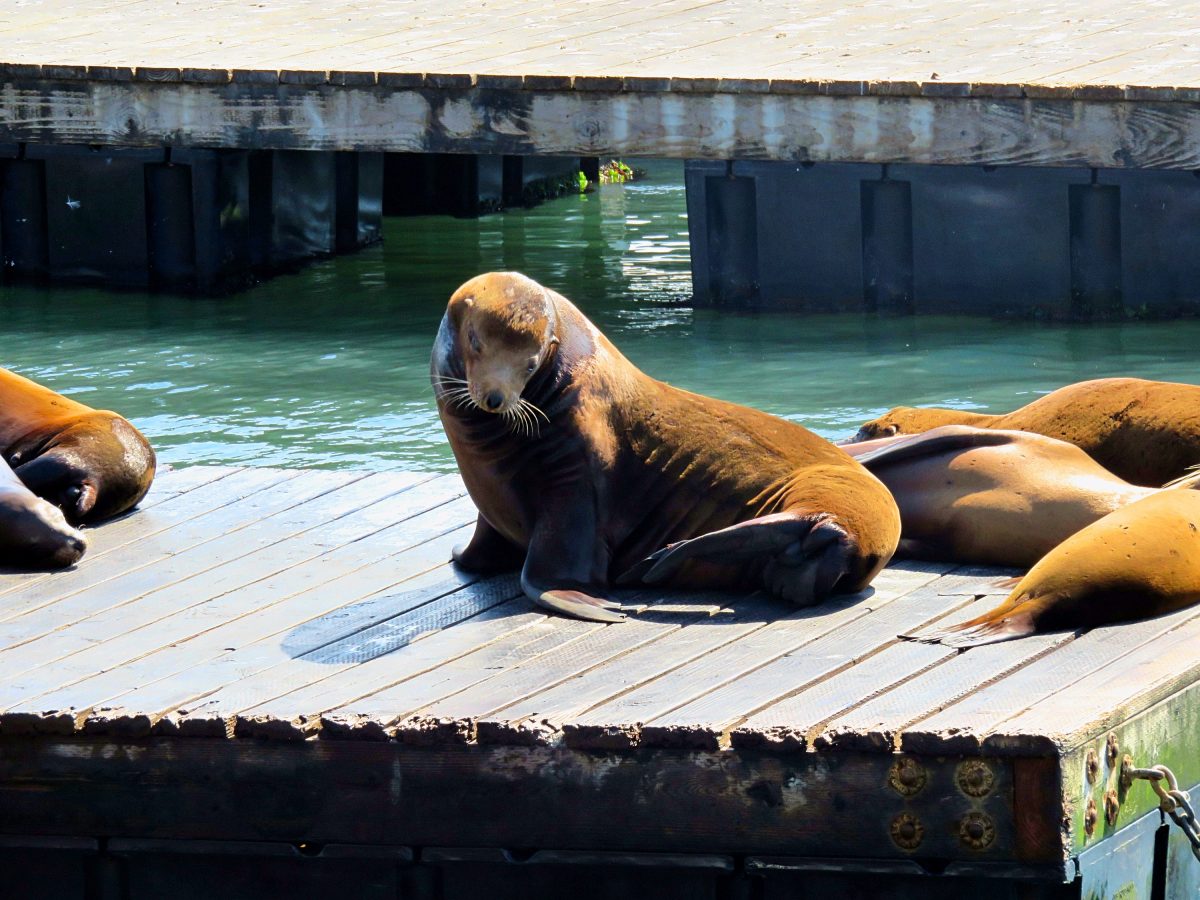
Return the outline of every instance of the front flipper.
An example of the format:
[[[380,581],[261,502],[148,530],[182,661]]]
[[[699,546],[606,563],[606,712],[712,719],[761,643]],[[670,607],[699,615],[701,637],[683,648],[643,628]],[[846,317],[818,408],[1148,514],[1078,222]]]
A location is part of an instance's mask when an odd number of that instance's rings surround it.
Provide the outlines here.
[[[620,609],[620,604],[590,595],[589,586],[601,582],[608,565],[608,553],[596,532],[593,508],[585,498],[574,498],[555,504],[545,501],[541,519],[533,532],[521,576],[523,591],[538,605],[573,618],[606,623],[623,621],[627,616],[614,610]]]
[[[621,608],[620,604],[594,597],[581,591],[568,589],[554,589],[539,591],[535,587],[525,583],[523,578],[523,584],[525,591],[538,605],[570,617],[584,620],[609,623],[621,622],[626,619],[626,614],[612,611]]]
[[[639,576],[644,583],[659,584],[669,581],[689,561],[703,561],[724,565],[762,560],[762,585],[772,594],[802,606],[818,602],[833,590],[841,579],[855,570],[859,556],[856,546],[845,530],[828,516],[796,513],[778,513],[748,521],[695,538],[669,545],[635,566],[619,579],[622,583]]]
[[[470,541],[464,546],[455,547],[452,552],[452,560],[468,572],[483,574],[514,571],[521,568],[526,552],[501,535],[480,513],[477,519],[476,528]]]

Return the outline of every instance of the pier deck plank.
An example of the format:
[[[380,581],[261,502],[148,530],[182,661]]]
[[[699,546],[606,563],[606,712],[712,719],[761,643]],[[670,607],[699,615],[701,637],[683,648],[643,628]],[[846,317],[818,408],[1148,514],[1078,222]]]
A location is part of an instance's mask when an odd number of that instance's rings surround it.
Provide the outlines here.
[[[601,7],[583,0],[544,5],[475,0],[449,6],[426,0],[391,3],[350,0],[334,6],[311,0],[266,5],[230,0],[179,0],[165,17],[150,0],[110,0],[87,5],[71,2],[8,5],[0,15],[7,64],[136,72],[198,70],[256,72],[369,72],[373,74],[427,74],[641,78],[778,78],[819,82],[964,83],[1052,86],[1146,84],[1168,89],[1195,84],[1200,23],[1190,6],[1155,0],[1127,4],[1068,1],[1049,9],[1028,0],[951,4],[945,0],[889,0],[806,4],[801,11],[781,0],[743,4],[734,0],[614,0]]]
[[[1123,83],[1123,71],[1138,71],[1139,83],[1165,87],[1194,86],[1200,24],[1188,6],[1161,0],[1120,3],[1066,2],[1049,9],[1030,0],[962,4],[938,0],[792,4],[777,0],[749,5],[726,0],[672,0],[651,4],[620,0],[600,5],[584,0],[550,3],[499,3],[481,0],[449,5],[423,0],[391,4],[349,0],[332,3],[304,0],[287,4],[249,4],[236,0],[179,0],[165,16],[148,0],[102,3],[11,4],[0,15],[4,62],[21,65],[159,70],[202,69],[253,72],[369,72],[374,74],[427,74],[786,79],[843,82],[981,83],[1052,86]]]
[[[625,624],[601,625],[548,615],[524,598],[514,575],[481,578],[457,571],[447,562],[451,546],[466,539],[475,513],[457,476],[296,472],[213,467],[164,472],[136,513],[90,531],[94,555],[63,573],[0,573],[0,784],[0,800],[9,795],[5,771],[42,745],[61,757],[62,740],[103,747],[179,745],[236,755],[267,745],[310,747],[324,760],[384,747],[406,766],[432,753],[448,767],[508,767],[570,780],[597,759],[637,758],[640,765],[709,766],[759,779],[776,764],[883,778],[898,752],[929,760],[975,756],[987,760],[1016,803],[1041,761],[1075,759],[1111,731],[1160,734],[1186,720],[1170,704],[1196,693],[1200,670],[1186,655],[1200,635],[1200,609],[1080,634],[1053,634],[963,652],[900,640],[899,635],[930,623],[963,619],[995,604],[1004,592],[988,569],[921,563],[894,563],[867,592],[796,611],[761,595],[621,591],[631,618]],[[1020,837],[1000,826],[996,853],[1017,853]],[[1148,792],[1121,813],[1124,822],[1152,807]]]

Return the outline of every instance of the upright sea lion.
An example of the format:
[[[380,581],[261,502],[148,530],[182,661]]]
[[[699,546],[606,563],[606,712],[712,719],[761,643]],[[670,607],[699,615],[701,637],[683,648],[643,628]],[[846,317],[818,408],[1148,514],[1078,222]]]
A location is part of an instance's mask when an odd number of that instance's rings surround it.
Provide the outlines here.
[[[59,568],[71,565],[82,556],[86,548],[86,541],[83,534],[71,527],[60,510],[47,501],[36,496],[23,484],[5,461],[0,458],[0,565],[28,568]]]
[[[1192,490],[1165,490],[1139,500],[1108,515],[1070,537],[1044,557],[1018,583],[1003,603],[984,615],[948,629],[907,636],[916,640],[966,646],[998,642],[1038,632],[1087,628],[1150,617],[1179,609],[1200,601],[1200,494]]]
[[[490,273],[470,280],[452,295],[432,350],[431,373],[440,416],[469,492],[480,511],[474,536],[453,558],[470,571],[521,569],[523,590],[537,603],[573,616],[601,621],[619,620],[613,604],[593,594],[618,580],[706,587],[761,587],[798,604],[811,604],[832,591],[856,591],[867,585],[893,554],[899,537],[899,514],[887,488],[848,455],[800,426],[757,411],[682,391],[648,377],[633,365],[565,298],[518,273]]]
[[[1155,489],[1133,485],[1112,474],[1075,445],[1033,433],[948,425],[915,435],[904,435],[842,446],[888,486],[900,509],[902,530],[899,552],[908,557],[978,564],[1029,567],[1068,537],[1119,508],[1159,492]],[[1192,475],[1189,484],[1200,480],[1200,475]]]
[[[1112,472],[1133,484],[1156,487],[1180,476],[1200,461],[1200,386],[1126,378],[1109,378],[1082,382],[1059,389],[1011,413],[996,415],[946,409],[899,407],[861,426],[854,440],[859,441],[905,433],[918,433],[940,425],[955,424],[1033,432],[1075,444]]]
[[[120,514],[134,507],[148,491],[155,472],[155,455],[147,440],[132,424],[114,412],[94,410],[8,370],[0,369],[0,453],[23,483],[37,495],[59,507],[72,524],[98,522]]]

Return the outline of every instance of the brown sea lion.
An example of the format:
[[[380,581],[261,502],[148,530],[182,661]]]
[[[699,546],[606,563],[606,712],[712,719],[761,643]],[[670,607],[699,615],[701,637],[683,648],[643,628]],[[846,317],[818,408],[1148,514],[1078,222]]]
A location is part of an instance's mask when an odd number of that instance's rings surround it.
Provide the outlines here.
[[[83,534],[71,527],[60,510],[47,501],[36,496],[24,485],[4,460],[0,458],[0,565],[24,568],[60,568],[74,564],[86,551],[86,540]]]
[[[1193,490],[1165,490],[1139,500],[1108,515],[1070,537],[1040,560],[1018,583],[1003,603],[980,617],[947,629],[907,636],[913,639],[956,646],[969,646],[998,642],[1038,632],[1081,629],[1146,618],[1176,610],[1200,601],[1200,494]]]
[[[72,524],[99,522],[120,514],[134,507],[148,491],[155,472],[155,454],[144,436],[125,419],[113,412],[94,410],[8,370],[0,369],[0,453],[23,483],[37,495],[59,507]]]
[[[1161,490],[1133,485],[1112,474],[1075,445],[1033,433],[952,425],[936,427],[922,434],[891,437],[842,446],[888,486],[899,507],[903,525],[899,553],[913,558],[1020,567],[1031,566],[1068,537],[1114,511]],[[1192,475],[1188,483],[1200,480],[1200,475]]]
[[[614,604],[594,595],[615,581],[714,587],[761,587],[798,604],[810,604],[831,592],[863,589],[892,556],[899,536],[899,513],[884,485],[841,450],[800,426],[757,411],[682,391],[648,377],[633,365],[565,298],[518,273],[490,273],[470,280],[452,295],[433,349],[431,371],[440,417],[469,491],[480,512],[474,537],[453,556],[466,569],[484,571],[521,568],[524,591],[537,603],[570,615],[601,621],[619,620]]]
[[[863,425],[853,440],[858,441],[924,431],[940,425],[953,424],[1032,432],[1074,443],[1110,471],[1133,484],[1156,487],[1182,475],[1192,466],[1200,463],[1200,386],[1126,378],[1107,378],[1077,383],[1057,390],[1011,413],[995,415],[948,409],[899,407]]]

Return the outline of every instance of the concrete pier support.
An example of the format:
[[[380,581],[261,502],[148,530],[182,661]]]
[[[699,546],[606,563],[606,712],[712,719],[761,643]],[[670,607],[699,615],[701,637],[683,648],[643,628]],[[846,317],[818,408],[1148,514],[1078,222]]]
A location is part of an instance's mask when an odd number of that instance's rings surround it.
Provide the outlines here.
[[[5,276],[90,282],[123,287],[219,292],[312,258],[353,250],[381,239],[383,155],[379,153],[103,148],[25,145],[0,154],[0,256]]]
[[[1189,172],[1072,168],[689,161],[685,169],[695,302],[699,305],[824,311],[857,310],[887,313],[976,313],[1068,319],[1102,319],[1200,313],[1200,178]]]

